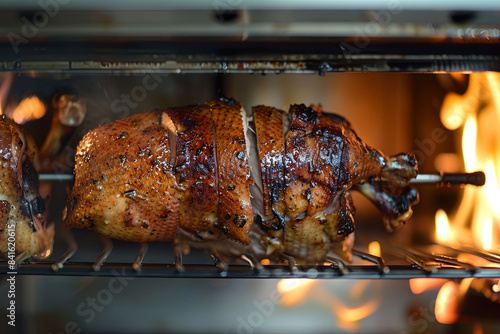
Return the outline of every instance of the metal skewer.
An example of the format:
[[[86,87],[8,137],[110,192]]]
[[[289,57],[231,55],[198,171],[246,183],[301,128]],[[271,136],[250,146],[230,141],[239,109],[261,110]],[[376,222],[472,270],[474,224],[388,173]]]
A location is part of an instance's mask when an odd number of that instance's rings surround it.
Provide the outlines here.
[[[438,174],[419,174],[416,178],[411,180],[409,184],[416,185],[434,185],[440,187],[459,186],[463,185],[467,185],[484,186],[486,177],[483,172],[477,171],[479,172],[467,173],[444,173],[442,172]]]
[[[74,180],[74,175],[72,174],[62,174],[46,173],[43,173],[39,174],[39,180],[44,181],[70,181]]]
[[[481,186],[485,184],[485,174],[479,171],[478,172],[468,173],[447,173],[425,174],[419,174],[416,178],[411,180],[409,184],[416,185],[435,185],[439,187],[462,185],[472,185]],[[39,175],[39,180],[52,181],[71,181],[75,178],[73,174],[61,174],[43,173]]]

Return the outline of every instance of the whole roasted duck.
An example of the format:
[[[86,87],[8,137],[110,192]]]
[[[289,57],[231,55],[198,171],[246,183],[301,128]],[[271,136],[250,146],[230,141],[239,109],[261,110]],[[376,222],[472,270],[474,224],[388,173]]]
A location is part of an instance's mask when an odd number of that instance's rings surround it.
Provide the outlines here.
[[[213,101],[200,105],[145,112],[100,127],[88,133],[79,144],[76,157],[75,180],[64,214],[65,226],[92,229],[111,238],[135,242],[152,241],[172,241],[207,248],[224,256],[248,254],[258,259],[292,257],[304,263],[318,263],[334,253],[350,261],[354,235],[354,208],[350,194],[353,189],[364,193],[383,213],[386,229],[392,231],[406,221],[412,213],[411,207],[417,200],[417,192],[407,185],[417,175],[417,166],[414,157],[404,153],[389,158],[364,143],[342,117],[317,111],[304,105],[292,105],[288,113],[266,106],[254,107],[248,115],[237,101]]]
[[[0,253],[28,252],[33,255],[43,257],[51,250],[54,232],[53,227],[47,230],[45,224],[45,202],[39,193],[39,182],[36,170],[37,160],[37,149],[33,139],[16,123],[2,115],[0,119]]]
[[[47,204],[50,193],[50,185],[41,189],[38,177],[38,170],[51,171],[54,162],[75,130],[83,121],[86,111],[86,101],[75,95],[54,95],[53,101],[54,113],[50,130],[40,151],[31,136],[18,124],[4,115],[0,115],[0,253],[9,255],[9,259],[13,258],[15,253],[27,253],[31,256],[43,258],[49,256],[52,250],[54,235],[54,226],[46,224],[48,214]]]

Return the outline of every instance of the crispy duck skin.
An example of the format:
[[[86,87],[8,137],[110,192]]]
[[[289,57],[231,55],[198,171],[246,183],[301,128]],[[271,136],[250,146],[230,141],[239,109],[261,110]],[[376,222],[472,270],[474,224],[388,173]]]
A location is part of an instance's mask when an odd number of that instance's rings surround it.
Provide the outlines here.
[[[328,208],[342,191],[349,189],[355,184],[372,177],[384,178],[394,186],[405,185],[417,174],[416,163],[414,159],[407,155],[399,155],[405,158],[386,158],[378,151],[365,144],[351,128],[349,124],[339,118],[330,117],[320,114],[304,105],[293,105],[290,110],[291,124],[290,130],[286,136],[286,186],[285,199],[287,203],[287,214],[295,217],[305,212],[308,217]]]
[[[46,216],[45,204],[39,193],[38,175],[35,169],[37,149],[32,138],[18,125],[4,116],[0,116],[0,242],[0,252],[12,251],[8,247],[9,234],[15,231],[15,252],[27,252],[35,257],[46,257],[51,251],[53,243],[53,226],[46,228],[45,222]]]
[[[278,221],[274,223],[283,224],[285,211],[284,190],[285,190],[284,183],[284,159],[285,152],[283,130],[283,112],[274,108],[265,106],[258,106],[251,109],[254,118],[256,131],[258,154],[259,155],[262,183],[263,208],[265,216],[276,216]]]
[[[253,222],[252,208],[249,187],[254,182],[251,178],[244,129],[241,112],[241,105],[237,102],[231,103],[220,101],[213,101],[206,103],[210,108],[215,126],[218,176],[219,202],[219,214],[218,227],[231,238],[245,244],[249,243],[248,235]]]
[[[376,155],[371,154],[371,150],[350,131],[339,122],[328,117],[323,116],[304,105],[293,105],[291,109],[291,126],[286,138],[286,189],[287,212],[290,216],[295,217],[305,212],[310,216],[327,208],[332,204],[338,193],[370,175],[376,175],[381,168],[380,161]]]
[[[175,144],[176,153],[174,161],[176,178],[178,186],[183,189],[179,196],[180,209],[179,220],[179,226],[204,238],[216,238],[221,231],[215,227],[218,216],[218,204],[219,196],[217,186],[217,177],[214,127],[209,107],[205,105],[197,106],[164,109],[162,124],[169,123],[168,117],[174,126],[170,138],[171,145]]]
[[[144,112],[95,129],[84,136],[77,149],[75,172],[75,184],[69,196],[63,219],[67,227],[85,228],[92,229],[104,235],[120,240],[140,242],[145,241],[170,241],[174,239],[177,231],[179,212],[178,190],[174,174],[173,167],[170,163],[170,150],[167,132],[161,124],[161,112]]]
[[[78,147],[75,184],[68,200],[65,221],[68,227],[90,228],[114,238],[133,241],[173,240],[211,249],[224,256],[250,254],[259,259],[267,257],[279,259],[280,254],[293,256],[303,263],[318,263],[334,253],[350,262],[354,236],[354,207],[350,194],[350,190],[358,190],[370,199],[382,212],[388,231],[396,228],[411,216],[411,206],[419,199],[415,191],[407,186],[417,173],[416,160],[406,153],[389,158],[364,143],[341,116],[326,114],[304,105],[292,105],[288,114],[270,107],[260,106],[253,108],[251,117],[244,113],[239,102],[213,101],[199,106],[166,109],[162,112],[148,112],[129,117],[97,129],[86,135]],[[255,136],[248,135],[254,130]]]

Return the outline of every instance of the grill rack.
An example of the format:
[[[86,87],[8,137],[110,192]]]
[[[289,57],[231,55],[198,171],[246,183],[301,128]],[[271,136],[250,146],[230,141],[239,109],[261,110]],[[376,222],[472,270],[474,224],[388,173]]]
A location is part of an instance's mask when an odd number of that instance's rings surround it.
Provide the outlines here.
[[[208,253],[214,264],[183,264],[180,247],[174,247],[174,263],[144,263],[149,247],[148,243],[141,244],[133,262],[105,262],[114,249],[113,243],[109,238],[101,236],[103,247],[95,261],[70,261],[79,251],[79,247],[71,231],[65,231],[64,236],[69,247],[56,261],[31,259],[24,253],[17,256],[15,271],[9,270],[7,260],[0,260],[0,274],[64,276],[83,276],[106,277],[120,276],[127,277],[184,278],[244,278],[261,279],[270,278],[351,279],[407,279],[427,277],[457,279],[474,277],[479,278],[500,278],[500,255],[468,246],[457,248],[440,245],[432,245],[422,248],[392,246],[390,250],[391,255],[403,260],[406,264],[391,264],[384,258],[354,249],[352,253],[356,260],[364,260],[364,264],[348,264],[339,259],[329,257],[323,265],[296,265],[291,257],[286,265],[263,265],[250,255],[241,255],[242,264],[224,262],[216,253]],[[471,255],[480,259],[481,265],[463,261],[447,253]],[[445,249],[445,254],[428,250],[435,246]]]

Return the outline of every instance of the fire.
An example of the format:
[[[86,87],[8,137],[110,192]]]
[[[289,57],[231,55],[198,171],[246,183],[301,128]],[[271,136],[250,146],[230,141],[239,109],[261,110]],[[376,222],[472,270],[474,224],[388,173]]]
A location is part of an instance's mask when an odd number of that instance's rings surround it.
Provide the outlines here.
[[[490,207],[495,215],[500,216],[500,188],[498,185],[498,180],[493,159],[491,159],[485,164],[485,168],[486,182],[484,188],[484,192],[486,199],[488,202]]]
[[[292,306],[304,301],[316,299],[325,304],[329,307],[338,320],[337,326],[350,331],[356,331],[359,327],[359,321],[371,315],[379,308],[382,299],[380,295],[380,282],[367,280],[355,281],[349,290],[349,302],[356,305],[349,305],[337,296],[337,294],[329,290],[327,283],[334,283],[336,282],[321,281],[310,279],[283,279],[278,282],[277,289],[282,294],[281,303],[284,306]]]
[[[486,183],[482,188],[466,187],[459,207],[453,218],[449,222],[447,213],[440,209],[436,214],[436,239],[443,243],[458,242],[473,243],[485,250],[497,252],[500,250],[497,226],[500,222],[500,181],[498,177],[500,173],[500,73],[477,73],[470,76],[469,88],[463,97],[451,92],[445,99],[441,112],[441,118],[443,123],[448,129],[453,130],[463,126],[462,144],[463,162],[467,173],[479,170],[485,171]],[[459,285],[453,281],[449,281],[442,285],[436,300],[435,311],[436,318],[440,323],[449,324],[456,323],[459,319],[457,312],[457,294],[470,285],[473,279],[463,279]],[[492,266],[485,261],[470,254],[460,254],[458,260],[474,263],[479,266]],[[425,284],[419,281],[415,282],[410,282],[410,287],[414,290],[423,289],[417,283]],[[491,288],[500,290],[498,283]],[[470,220],[470,228],[467,227]]]
[[[487,250],[491,250],[492,246],[492,230],[493,222],[491,218],[487,218],[483,223],[482,230],[482,245],[483,249]]]
[[[447,279],[435,278],[413,278],[415,279],[410,279],[409,282],[410,289],[413,294],[420,294],[425,292],[429,290],[440,288],[444,283],[448,281]]]
[[[12,105],[7,106],[7,98],[14,79],[14,73],[7,73],[0,76],[2,80],[0,84],[0,115],[5,114],[19,124],[25,123],[27,121],[38,119],[45,115],[47,109],[44,103],[36,96],[29,96],[24,98],[14,109]]]
[[[9,116],[18,124],[22,124],[28,121],[38,119],[45,115],[46,111],[46,105],[36,96],[30,96],[23,99],[15,109],[11,112]]]
[[[307,298],[307,294],[309,290],[316,281],[312,279],[283,279],[278,282],[277,289],[282,295],[281,303],[285,306],[289,306],[300,303],[302,301]]]
[[[349,290],[349,302],[355,303],[355,305],[349,305],[327,288],[328,281],[320,281],[312,279],[283,279],[278,282],[277,287],[278,291],[282,294],[281,303],[284,306],[292,306],[307,300],[316,299],[329,306],[329,307],[338,320],[337,325],[346,330],[353,331],[357,331],[359,327],[359,321],[371,315],[379,308],[382,299],[380,293],[380,282],[376,281],[366,280],[355,281]],[[381,247],[379,241],[371,241],[368,246],[368,253],[377,256],[381,256]]]
[[[500,73],[475,73],[470,76],[469,88],[465,94],[461,96],[454,93],[449,93],[442,106],[441,117],[443,124],[450,129],[458,129],[461,125],[463,128],[462,143],[463,163],[466,171],[471,172],[478,170],[484,171],[486,175],[486,185],[480,188],[468,187],[464,189],[462,200],[458,209],[454,216],[448,222],[448,215],[441,209],[436,214],[436,239],[441,242],[459,242],[473,243],[486,250],[495,251],[500,250],[497,226],[500,222],[500,184],[499,180],[500,168]],[[467,229],[468,223],[472,218],[471,226]],[[472,240],[465,239],[472,234]]]
[[[301,287],[305,287],[314,282],[314,280],[310,279],[284,279],[280,280],[277,286],[278,291],[283,294],[284,293],[291,292],[289,291],[300,289]]]
[[[439,209],[436,213],[435,217],[436,227],[436,238],[439,242],[444,243],[448,241],[450,233],[449,219],[445,211],[441,209]]]
[[[381,255],[381,247],[379,242],[377,241],[373,241],[369,243],[368,248],[368,253],[370,253],[372,255],[380,257]]]
[[[458,320],[459,316],[456,312],[457,296],[457,292],[458,288],[456,283],[452,281],[447,281],[441,288],[437,296],[435,306],[435,315],[437,321],[443,324],[455,324]]]
[[[477,127],[477,121],[475,115],[469,115],[465,123],[463,133],[462,142],[462,146],[465,168],[466,172],[472,172],[476,170],[476,149]]]

